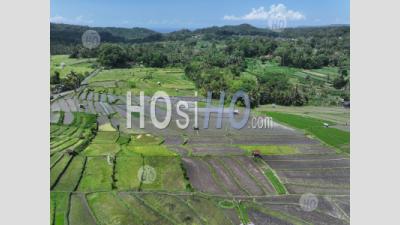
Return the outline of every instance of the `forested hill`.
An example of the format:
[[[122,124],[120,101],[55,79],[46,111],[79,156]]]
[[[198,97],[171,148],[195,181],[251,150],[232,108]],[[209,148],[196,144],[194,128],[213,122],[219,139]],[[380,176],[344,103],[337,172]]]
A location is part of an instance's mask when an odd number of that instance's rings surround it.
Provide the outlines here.
[[[51,38],[54,40],[65,40],[66,42],[73,41],[79,41],[83,32],[89,29],[94,30],[100,33],[103,38],[107,39],[112,42],[118,42],[144,38],[152,35],[157,34],[157,32],[144,28],[127,28],[105,27],[94,27],[74,25],[64,24],[60,24],[50,23]]]
[[[73,46],[81,44],[81,38],[83,33],[87,30],[95,30],[100,34],[102,42],[115,43],[123,43],[139,41],[147,41],[147,37],[151,42],[153,35],[157,40],[162,36],[159,33],[145,28],[127,28],[105,27],[94,27],[74,25],[64,24],[60,24],[50,23],[50,30],[51,52],[53,54],[70,53]]]
[[[145,28],[127,28],[105,27],[94,27],[63,24],[58,24],[50,23],[51,54],[63,54],[70,53],[73,47],[80,44],[83,32],[89,29],[99,32],[102,42],[115,43],[139,43],[165,41],[185,40],[189,38],[197,37],[201,36],[205,39],[220,39],[229,38],[233,36],[260,36],[272,38],[324,38],[337,37],[347,39],[350,35],[350,27],[346,25],[341,25],[318,27],[310,27],[288,28],[279,33],[263,28],[258,28],[248,24],[244,24],[233,26],[212,27],[199,29],[192,31],[185,29],[164,34]]]

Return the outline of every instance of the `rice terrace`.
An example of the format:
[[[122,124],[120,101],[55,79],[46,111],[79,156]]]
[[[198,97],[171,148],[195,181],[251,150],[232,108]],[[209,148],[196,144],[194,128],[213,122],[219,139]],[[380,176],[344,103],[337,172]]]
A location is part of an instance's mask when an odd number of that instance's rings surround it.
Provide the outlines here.
[[[262,224],[350,224],[350,92],[349,45],[350,27],[346,25],[285,28],[281,31],[244,24],[160,32],[150,29],[73,25],[51,22],[50,95],[50,225],[207,224],[217,225]],[[152,124],[151,109],[152,95],[161,90],[170,96],[172,107],[171,121],[165,129],[159,129]],[[228,108],[237,91],[244,91],[249,97],[250,116],[242,129],[231,127],[229,115],[233,115],[238,120],[243,117],[246,109],[244,98],[236,101],[233,109]],[[159,99],[154,110],[155,116],[160,122],[169,114],[166,102]],[[129,113],[128,105],[141,106],[140,92],[144,93],[144,128],[140,128],[140,112]],[[204,112],[211,108],[219,107],[221,92],[225,92],[222,112],[211,112],[208,119]],[[88,30],[95,31],[101,39],[82,40],[82,35]],[[100,41],[99,47],[87,48],[82,41]],[[188,118],[189,124],[184,130],[177,123],[184,123]],[[217,128],[218,116],[222,116],[222,128]],[[131,102],[127,102],[127,92],[132,93]],[[269,118],[272,124],[259,124]],[[212,92],[211,101],[207,102],[208,92]],[[188,107],[179,107],[183,100]],[[208,120],[208,129],[202,126]]]

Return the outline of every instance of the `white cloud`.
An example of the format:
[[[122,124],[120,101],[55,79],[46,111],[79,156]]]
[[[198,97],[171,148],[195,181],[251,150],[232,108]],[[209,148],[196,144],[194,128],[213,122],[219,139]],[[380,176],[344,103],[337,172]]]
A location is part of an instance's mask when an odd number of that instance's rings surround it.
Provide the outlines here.
[[[305,19],[305,15],[298,11],[288,10],[286,6],[283,4],[276,4],[278,5],[272,4],[274,5],[271,5],[268,11],[263,7],[259,7],[258,9],[253,8],[250,13],[247,14],[243,16],[225,15],[223,19],[226,20],[266,20],[278,18],[284,18],[287,20],[301,20]]]
[[[54,23],[58,23],[75,24],[81,25],[92,24],[93,22],[93,20],[89,20],[85,18],[85,17],[81,15],[77,16],[73,19],[69,19],[62,16],[56,15],[58,16],[50,17],[50,22]]]
[[[50,18],[50,22],[55,23],[65,23],[67,21],[66,18],[65,18],[61,16],[55,16]]]

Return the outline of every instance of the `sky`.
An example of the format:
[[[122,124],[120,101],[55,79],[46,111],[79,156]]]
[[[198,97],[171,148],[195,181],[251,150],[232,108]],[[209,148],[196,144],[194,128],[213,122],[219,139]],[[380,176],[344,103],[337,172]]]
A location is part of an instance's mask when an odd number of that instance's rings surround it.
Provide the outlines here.
[[[155,0],[51,0],[50,4],[51,12],[50,22],[106,27],[104,26],[123,27],[143,27],[158,30],[175,30],[184,28],[193,29],[213,26],[236,25],[245,23],[260,27],[268,27],[269,22],[277,18],[284,18],[287,27],[328,25],[335,24],[350,24],[350,0],[325,0],[321,1],[313,0],[282,0],[278,1],[260,0]]]

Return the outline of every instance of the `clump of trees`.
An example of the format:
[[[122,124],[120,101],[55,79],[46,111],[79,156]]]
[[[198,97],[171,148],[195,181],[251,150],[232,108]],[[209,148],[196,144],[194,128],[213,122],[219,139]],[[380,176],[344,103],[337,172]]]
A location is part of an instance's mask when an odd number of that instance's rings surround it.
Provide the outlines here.
[[[238,76],[232,73],[229,69],[225,68],[209,67],[198,62],[189,64],[185,69],[185,73],[188,78],[194,81],[196,87],[200,89],[202,95],[206,95],[207,91],[213,91],[213,98],[219,98],[219,91],[225,91],[229,100],[235,92],[240,90],[245,91],[249,95],[251,106],[254,107],[260,104],[267,104],[274,103],[282,105],[293,105],[300,106],[306,104],[308,100],[308,98],[300,87],[294,85],[289,82],[289,78],[284,74],[272,73],[265,71],[257,76],[246,72]]]
[[[57,70],[56,72],[55,70],[54,75],[53,74],[50,78],[50,84],[60,84],[61,82],[60,74]]]
[[[306,104],[308,101],[308,97],[304,93],[299,86],[291,84],[287,75],[278,73],[269,73],[265,72],[258,76],[260,87],[260,104],[269,104],[273,103],[281,105],[293,105],[300,106]]]
[[[58,92],[72,90],[79,88],[82,81],[83,81],[84,77],[83,75],[72,71],[68,74],[67,74],[65,78],[60,78],[60,75],[58,71],[55,71],[53,75],[52,75],[50,79],[50,83],[52,86],[55,92]]]
[[[105,44],[100,47],[98,56],[98,60],[102,66],[113,68],[123,67],[127,66],[130,59],[128,55],[127,50],[123,47],[119,45],[115,44]]]
[[[333,85],[336,89],[343,89],[349,82],[349,78],[348,74],[349,64],[342,65],[343,67],[341,68],[339,68],[339,72],[340,76],[335,79],[334,78]],[[348,67],[346,68],[342,68],[344,67]]]
[[[341,89],[345,87],[348,81],[347,81],[343,75],[342,75],[338,77],[333,81],[333,86],[337,89]]]

